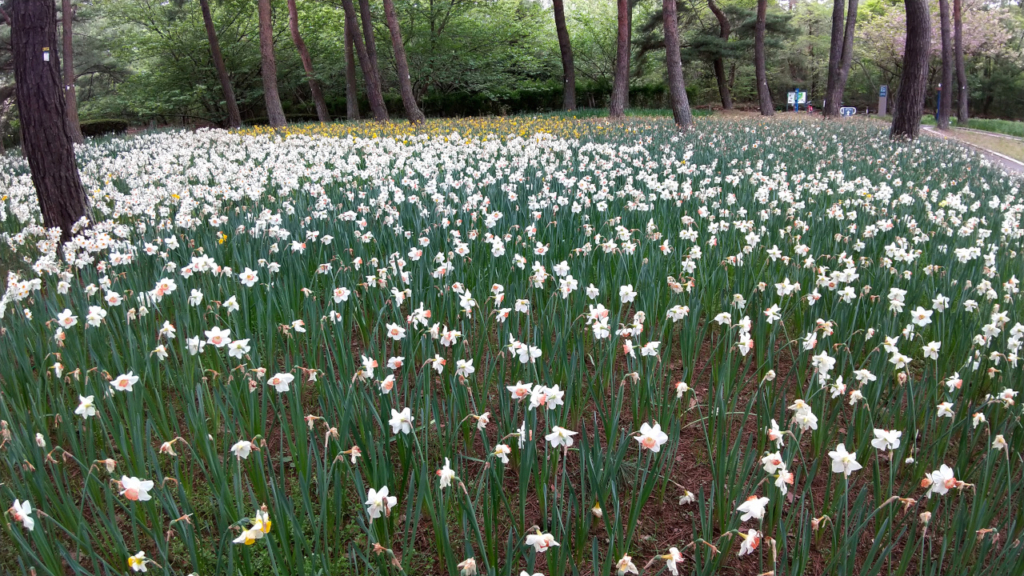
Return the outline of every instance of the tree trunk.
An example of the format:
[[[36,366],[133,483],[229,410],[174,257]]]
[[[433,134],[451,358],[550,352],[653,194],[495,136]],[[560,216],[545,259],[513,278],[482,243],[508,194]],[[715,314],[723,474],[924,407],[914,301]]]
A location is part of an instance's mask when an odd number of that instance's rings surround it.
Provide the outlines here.
[[[573,54],[570,39],[566,25],[564,11],[563,0],[553,0],[553,8],[563,70],[563,109],[567,111],[576,110],[576,95],[575,74]]]
[[[263,83],[266,108],[269,126],[276,128],[286,126],[286,120],[279,96],[277,84],[276,63],[274,54],[272,20],[270,0],[258,0],[259,32],[261,59],[261,74]]]
[[[927,0],[905,0],[907,25],[904,55],[904,65],[896,98],[890,135],[893,139],[906,138],[915,139],[919,133],[927,86],[930,51],[930,20]]]
[[[631,62],[632,44],[632,33],[634,9],[640,0],[629,0],[627,27],[627,44],[629,52],[630,63]],[[631,108],[629,78],[632,70],[631,65],[627,67],[627,85],[625,90],[622,95],[623,109],[625,110]]]
[[[730,90],[726,76],[723,59],[719,57],[714,60],[713,64],[723,109],[730,111],[733,107]],[[727,17],[724,13],[717,5],[714,0],[708,0],[709,7],[718,21],[720,28],[720,38],[726,43],[731,33],[731,27]]]
[[[12,101],[10,96],[8,96],[3,98],[2,103],[0,106],[0,154],[6,153],[6,150],[3,141],[6,134],[6,129],[12,106]]]
[[[755,72],[760,111],[763,116],[774,116],[774,107],[767,84],[765,47],[764,42],[766,23],[767,0],[757,0],[757,18],[755,28]]]
[[[74,143],[84,143],[84,138],[81,131],[78,114],[75,86],[75,76],[73,60],[73,11],[70,0],[62,0],[62,15],[63,67],[64,85],[67,115],[71,136]]]
[[[830,56],[825,101],[823,111],[824,117],[837,117],[839,114],[845,88],[852,62],[852,55],[858,7],[858,0],[849,0],[845,23],[845,29],[838,41],[833,37],[830,47]],[[836,6],[839,11],[838,27],[842,30],[843,21],[841,0],[836,0]],[[838,43],[839,52],[838,59],[833,61],[834,52]],[[833,34],[836,33],[837,25],[834,19],[833,24]],[[837,17],[834,9],[833,18]]]
[[[224,62],[214,24],[208,0],[199,0],[214,65],[221,85],[228,117],[228,128],[241,128],[241,118],[227,69]]]
[[[983,62],[983,68],[982,77],[984,81],[984,85],[988,86],[993,79],[993,60],[991,56],[985,56]],[[989,116],[991,105],[994,99],[994,91],[990,89],[985,91],[982,99],[981,110],[981,116]]]
[[[376,46],[372,20],[372,14],[368,0],[359,0],[360,18],[365,43],[368,57],[377,73],[379,80],[379,61]]]
[[[344,33],[346,64],[346,94],[347,116],[348,121],[360,119],[359,108],[357,80],[355,66],[355,59],[353,43],[353,35],[346,19],[344,29]]]
[[[941,61],[941,74],[940,87],[942,96],[937,111],[937,127],[941,130],[948,130],[954,93],[952,88],[953,84],[953,50],[950,27],[950,12],[948,0],[939,0],[941,45],[942,54]]]
[[[957,78],[958,94],[958,123],[962,126],[966,127],[968,123],[968,89],[963,54],[962,11],[961,0],[954,0],[953,16],[954,20],[954,42],[955,64]]]
[[[371,9],[368,0],[359,0],[360,18],[364,40],[365,42],[368,61],[372,69],[374,82],[375,82],[377,91],[381,94],[381,107],[386,121],[390,118],[383,99],[383,91],[379,65],[378,52],[376,46]]]
[[[818,94],[817,90],[819,78],[819,75],[816,69],[811,68],[810,95]],[[814,42],[807,42],[808,54],[808,59],[813,62],[815,59]],[[813,22],[808,22],[808,36],[813,36],[814,34]]]
[[[57,54],[48,47],[56,47],[56,12],[53,0],[17,0],[12,4],[11,31],[16,89],[23,140],[22,146],[28,160],[45,228],[60,227],[62,241],[70,240],[75,223],[90,215],[88,201],[76,167],[72,136],[69,128]]]
[[[676,0],[663,0],[663,22],[665,38],[666,59],[667,73],[671,105],[674,119],[680,130],[685,131],[690,129],[693,125],[693,120],[685,88],[685,84],[681,64],[681,57],[678,33],[678,21],[676,5]]]
[[[319,83],[316,78],[309,52],[300,34],[299,27],[296,0],[288,0],[289,24],[290,31],[293,41],[300,56],[318,116],[319,122],[329,122],[330,118],[325,100]]]
[[[617,47],[614,80],[609,109],[609,117],[614,118],[622,118],[628,101],[629,79],[630,39],[630,20],[629,15],[630,9],[629,0],[617,0]]]
[[[342,0],[343,7],[346,15],[346,26],[350,27],[350,32],[364,76],[368,98],[375,120],[380,121],[387,121],[389,117],[383,98],[379,76],[375,64],[371,62],[366,44],[359,32],[359,25],[352,0]],[[372,26],[369,35],[372,39]]]
[[[840,63],[839,78],[837,96],[837,104],[841,104],[843,94],[850,70],[852,62],[853,43],[855,34],[858,6],[858,0],[849,0],[841,59]]]
[[[390,33],[397,70],[399,87],[404,109],[411,124],[421,122],[426,118],[418,106],[412,89],[410,75],[398,20],[392,0],[383,0],[386,23]]]
[[[833,0],[832,20],[828,68],[828,74],[823,115],[827,117],[835,117],[839,115],[839,107],[841,99],[841,90],[837,90],[839,80],[843,47],[844,11],[844,0]]]

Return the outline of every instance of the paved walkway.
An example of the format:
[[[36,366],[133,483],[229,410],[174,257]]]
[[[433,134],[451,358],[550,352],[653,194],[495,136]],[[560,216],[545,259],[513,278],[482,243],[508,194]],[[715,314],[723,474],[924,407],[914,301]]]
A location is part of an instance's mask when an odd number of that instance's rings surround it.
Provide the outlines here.
[[[955,137],[954,135],[944,133],[931,126],[922,126],[922,129],[931,135],[945,139],[952,138],[965,145],[973,148],[988,159],[994,164],[1002,167],[1008,174],[1020,176],[1024,174],[1024,163],[1004,155],[963,140]],[[984,134],[989,135],[991,133],[984,132]]]

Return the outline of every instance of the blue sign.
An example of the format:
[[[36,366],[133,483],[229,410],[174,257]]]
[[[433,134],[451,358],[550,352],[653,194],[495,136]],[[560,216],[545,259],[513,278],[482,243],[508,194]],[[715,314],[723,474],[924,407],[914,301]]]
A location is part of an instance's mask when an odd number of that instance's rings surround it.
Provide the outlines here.
[[[882,85],[880,88],[879,97],[887,97],[887,85]]]
[[[854,107],[841,107],[840,110],[840,115],[844,117],[856,115],[857,109]]]

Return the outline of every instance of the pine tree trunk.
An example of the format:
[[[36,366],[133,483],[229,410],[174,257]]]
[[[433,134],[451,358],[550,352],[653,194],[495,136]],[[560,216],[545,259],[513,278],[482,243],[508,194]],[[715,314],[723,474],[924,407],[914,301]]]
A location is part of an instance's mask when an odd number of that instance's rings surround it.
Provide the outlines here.
[[[90,216],[88,201],[76,167],[72,136],[68,125],[65,99],[56,51],[51,48],[56,46],[56,12],[53,0],[17,0],[13,3],[11,17],[11,39],[19,114],[22,130],[22,146],[29,164],[45,228],[60,227],[62,241],[70,240],[74,226],[81,218]]]
[[[951,114],[953,94],[953,50],[950,27],[950,12],[948,0],[939,0],[941,45],[942,54],[941,61],[941,86],[942,96],[937,113],[937,127],[941,130],[947,130],[949,126],[949,121]]]
[[[663,0],[663,22],[665,38],[666,59],[667,73],[671,105],[674,119],[680,130],[685,131],[690,129],[693,125],[693,120],[686,92],[681,62],[681,57],[678,32],[678,21],[676,5],[676,0]]]
[[[613,87],[610,100],[609,113],[610,118],[622,118],[628,101],[629,80],[630,40],[630,19],[629,15],[630,9],[629,0],[617,0],[617,48]]]
[[[329,122],[330,118],[325,100],[319,83],[316,78],[308,48],[301,36],[299,28],[296,0],[287,0],[289,16],[289,25],[291,36],[299,54],[311,92],[317,113],[319,122]]]
[[[825,105],[822,113],[827,118],[834,118],[839,116],[840,109],[843,105],[843,93],[846,89],[846,82],[850,75],[850,66],[853,62],[853,38],[857,28],[857,0],[850,0],[846,15],[846,28],[840,41],[840,53],[838,61],[833,62],[833,51],[836,47],[836,42],[830,43],[828,55],[828,79],[825,89]],[[834,22],[833,23],[833,33],[837,30]],[[839,22],[842,26],[842,13]],[[837,3],[842,9],[842,2]]]
[[[200,0],[201,9],[211,51],[213,62],[222,88],[228,119],[228,128],[241,128],[241,118],[227,69],[224,62],[214,24],[208,0]]]
[[[360,18],[362,29],[368,57],[379,77],[379,62],[377,48],[376,50],[375,36],[373,28],[372,14],[368,0],[359,0]]]
[[[346,26],[350,27],[350,31],[365,81],[368,100],[375,120],[380,121],[387,121],[389,117],[383,98],[379,76],[375,64],[371,62],[367,47],[362,36],[359,31],[359,24],[352,0],[342,0],[343,7],[346,15]],[[372,25],[369,32],[372,39]]]
[[[758,0],[757,7],[757,18],[755,28],[755,72],[760,111],[763,116],[774,116],[774,108],[767,82],[766,69],[766,58],[764,41],[765,37],[766,25],[767,0]]]
[[[570,38],[566,25],[564,11],[563,0],[553,0],[553,8],[563,70],[563,109],[567,111],[576,110],[576,87],[574,61]]]
[[[634,9],[640,0],[629,0],[627,27],[627,46],[629,47],[630,61],[631,63],[632,45],[632,33]],[[629,74],[631,74],[631,65],[627,67],[627,83],[625,91],[622,93],[623,109],[626,110],[631,107],[630,97]]]
[[[856,27],[858,4],[858,0],[849,0],[844,37],[837,90],[837,105],[841,105],[843,95],[848,78],[852,62],[853,45]]]
[[[11,96],[7,96],[2,99],[2,104],[0,104],[0,154],[6,153],[6,150],[3,141],[6,134],[6,129],[12,107]]]
[[[84,139],[80,127],[77,106],[73,52],[73,12],[70,0],[62,0],[62,19],[63,63],[64,89],[69,130],[74,143],[83,143]]]
[[[823,112],[824,117],[839,117],[839,109],[841,102],[842,91],[837,89],[839,81],[843,46],[844,14],[844,0],[833,0],[832,23],[831,29],[827,84]]]
[[[346,20],[344,28],[345,53],[346,61],[346,92],[347,120],[360,120],[358,96],[358,92],[353,41],[353,35]]]
[[[372,68],[373,78],[376,85],[376,89],[381,95],[381,105],[383,110],[383,114],[389,119],[389,114],[383,99],[383,94],[382,81],[380,73],[378,53],[376,46],[375,35],[373,27],[372,13],[368,0],[359,0],[360,20],[369,64]]]
[[[928,77],[928,66],[930,55],[930,19],[927,0],[905,0],[907,28],[904,55],[904,63],[893,113],[893,121],[890,134],[893,139],[908,138],[913,139],[919,135],[921,117],[923,113]]]
[[[264,96],[269,126],[276,128],[286,126],[286,120],[280,99],[277,84],[276,63],[274,54],[272,20],[270,0],[258,0],[259,32],[261,59],[261,73],[264,90]]]
[[[407,60],[398,20],[392,0],[383,0],[386,22],[391,37],[396,64],[400,92],[406,115],[410,122],[415,123],[421,122],[426,118],[418,106],[412,88]]]
[[[962,4],[961,0],[954,0],[953,16],[954,18],[954,42],[955,64],[957,78],[958,94],[958,123],[962,126],[966,127],[968,123],[968,91],[966,74],[963,55],[962,10]]]
[[[723,58],[719,57],[714,60],[713,64],[723,109],[730,111],[733,107],[729,86],[724,66]],[[714,0],[708,0],[709,7],[718,21],[720,28],[720,38],[723,42],[727,42],[731,33],[731,27],[727,17],[724,13],[717,5]]]

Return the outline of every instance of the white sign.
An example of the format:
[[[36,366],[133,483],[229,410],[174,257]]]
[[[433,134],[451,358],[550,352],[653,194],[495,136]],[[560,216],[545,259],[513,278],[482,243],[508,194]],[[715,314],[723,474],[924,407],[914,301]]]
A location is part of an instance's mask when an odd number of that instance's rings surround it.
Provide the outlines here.
[[[787,103],[791,105],[798,104],[796,103],[802,104],[806,103],[807,99],[807,93],[803,91],[798,92],[789,92],[787,96]],[[796,98],[799,93],[799,99]]]

